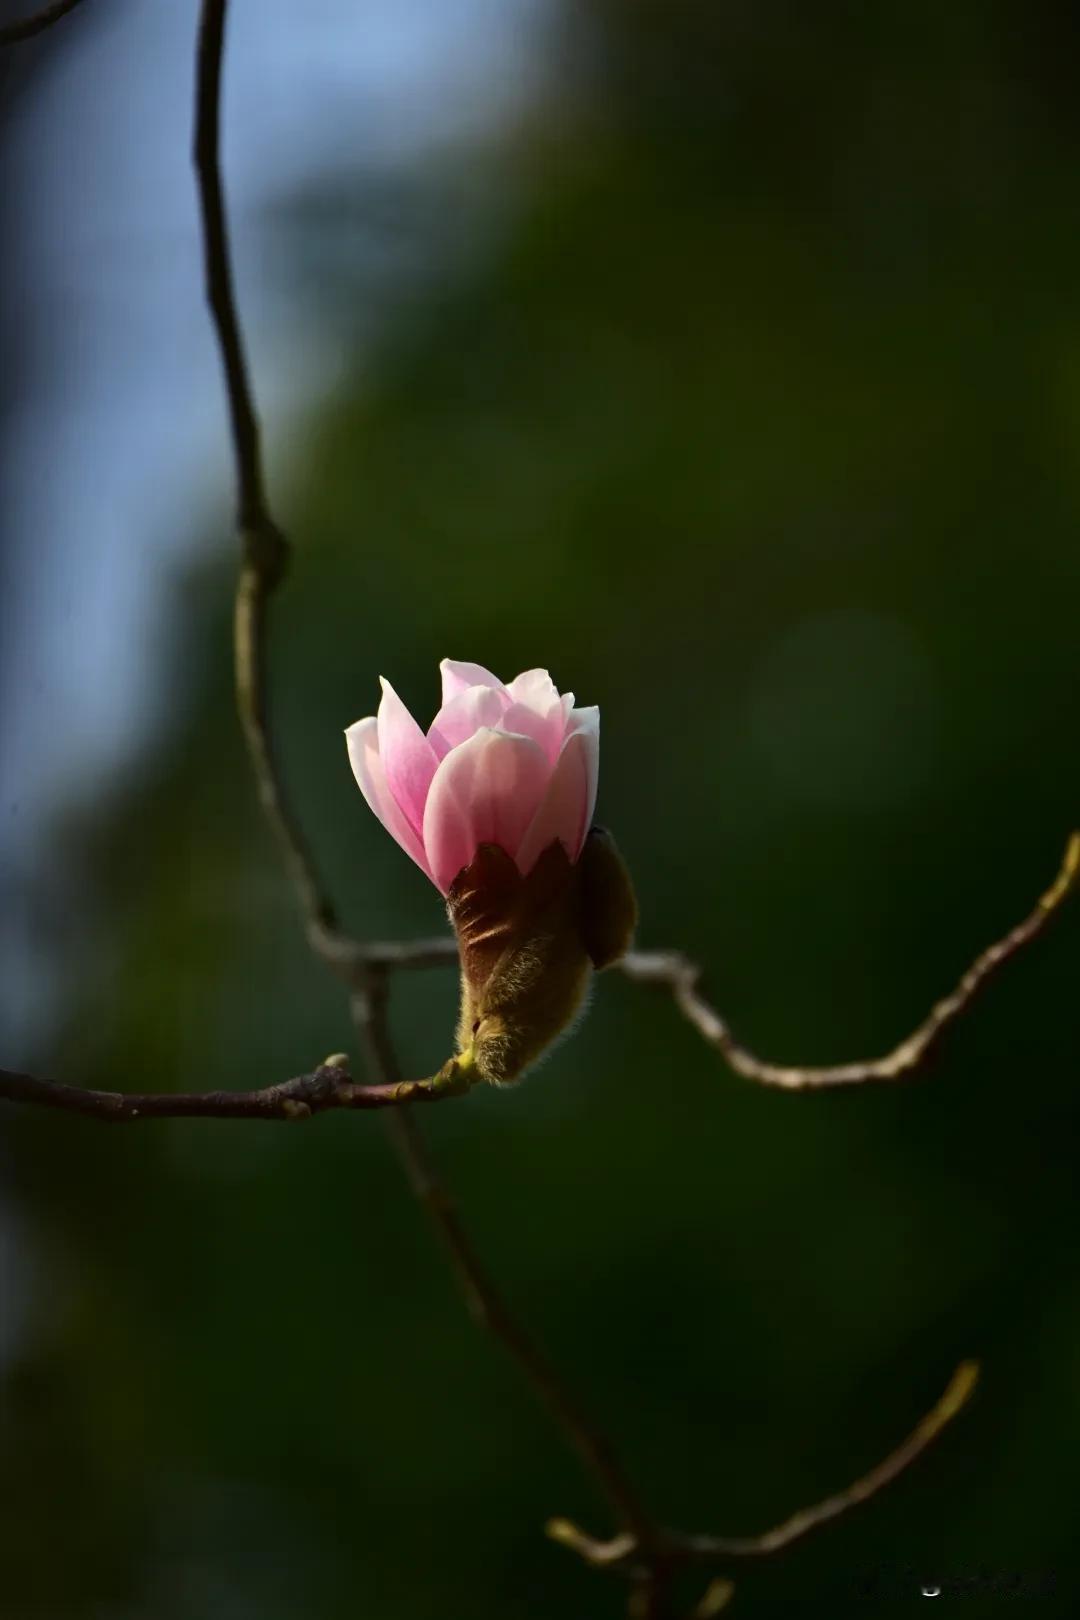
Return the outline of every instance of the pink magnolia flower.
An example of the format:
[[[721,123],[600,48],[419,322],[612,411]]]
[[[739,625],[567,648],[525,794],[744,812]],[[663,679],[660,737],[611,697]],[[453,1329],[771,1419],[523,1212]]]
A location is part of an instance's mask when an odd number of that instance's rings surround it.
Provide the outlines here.
[[[425,734],[385,678],[378,715],[358,721],[346,731],[350,761],[359,786],[374,814],[444,895],[484,842],[500,845],[526,876],[547,846],[559,838],[572,862],[578,859],[592,821],[598,777],[599,713],[596,707],[575,709],[573,694],[560,695],[545,669],[526,670],[507,685],[480,665],[448,660],[442,661],[442,707]]]

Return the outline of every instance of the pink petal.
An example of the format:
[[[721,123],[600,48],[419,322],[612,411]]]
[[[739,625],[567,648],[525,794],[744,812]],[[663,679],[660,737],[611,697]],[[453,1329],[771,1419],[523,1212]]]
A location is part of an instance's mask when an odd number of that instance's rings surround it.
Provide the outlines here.
[[[530,737],[541,747],[552,765],[557,761],[563,740],[564,728],[561,704],[557,701],[547,714],[541,714],[523,702],[513,702],[507,707],[500,720],[500,729]]]
[[[475,685],[467,688],[443,706],[429,730],[428,737],[438,759],[442,759],[450,749],[465,741],[483,727],[496,727],[502,720],[506,702],[505,693],[486,685]]]
[[[599,708],[595,706],[585,706],[571,711],[566,718],[566,735],[568,736],[581,732],[590,732],[598,736],[599,730]]]
[[[533,669],[517,675],[508,685],[507,690],[511,699],[532,709],[539,715],[546,716],[552,708],[560,703],[559,693],[546,669]]]
[[[424,820],[424,846],[435,883],[446,894],[459,872],[471,863],[480,842],[498,843],[512,858],[545,793],[552,769],[543,752],[531,739],[485,728],[447,754],[438,766],[429,791]]]
[[[377,718],[371,717],[359,720],[345,732],[350,761],[357,782],[371,809],[391,835],[430,879],[432,875],[420,839],[410,825],[390,791],[379,753]]]
[[[425,801],[438,761],[434,750],[410,712],[388,682],[381,678],[382,698],[378,713],[379,752],[389,789],[409,822],[419,835],[422,828]]]
[[[444,659],[440,665],[442,680],[442,701],[444,706],[453,698],[469,687],[479,685],[493,687],[501,691],[505,691],[503,683],[487,669],[477,664]]]
[[[516,859],[520,870],[526,876],[546,847],[556,838],[562,842],[571,860],[577,861],[592,819],[596,793],[599,741],[597,729],[588,724],[568,738],[564,745],[543,800],[518,849]]]
[[[584,736],[587,742],[586,759],[588,774],[588,792],[586,816],[582,842],[593,822],[598,786],[600,710],[598,706],[587,706],[574,710],[569,717],[567,725],[567,738],[576,735]]]

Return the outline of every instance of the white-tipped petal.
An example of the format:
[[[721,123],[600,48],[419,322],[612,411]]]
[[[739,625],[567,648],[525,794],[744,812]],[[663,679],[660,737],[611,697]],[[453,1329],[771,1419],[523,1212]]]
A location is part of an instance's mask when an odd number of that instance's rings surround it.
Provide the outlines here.
[[[442,702],[444,706],[452,699],[471,686],[481,685],[495,688],[502,692],[506,690],[502,682],[485,667],[473,663],[445,659],[440,662],[440,670],[442,681]]]
[[[430,879],[432,875],[420,838],[407,819],[390,790],[379,752],[378,723],[375,717],[367,717],[350,726],[345,733],[349,757],[355,778],[369,806],[386,829]]]
[[[571,735],[564,744],[544,797],[519,847],[516,859],[520,870],[526,874],[550,843],[557,838],[561,841],[571,861],[577,861],[592,819],[598,774],[599,730],[588,727]]]

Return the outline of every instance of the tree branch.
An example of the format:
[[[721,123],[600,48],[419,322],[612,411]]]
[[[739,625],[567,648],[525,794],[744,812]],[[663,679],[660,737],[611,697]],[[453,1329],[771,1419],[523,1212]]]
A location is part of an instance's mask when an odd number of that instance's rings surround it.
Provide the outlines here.
[[[457,1281],[474,1321],[504,1346],[548,1409],[608,1500],[617,1521],[633,1534],[636,1546],[651,1547],[660,1535],[609,1441],[592,1421],[552,1364],[511,1313],[468,1236],[453,1198],[437,1170],[412,1111],[404,1109],[387,1118],[387,1126],[414,1193],[427,1212],[448,1253]],[[366,1047],[370,1067],[385,1087],[394,1087],[399,1071],[387,1024],[390,983],[387,971],[374,971],[365,993],[353,997],[353,1019]]]
[[[149,1119],[192,1117],[227,1119],[294,1121],[334,1109],[377,1109],[424,1101],[435,1101],[463,1093],[468,1084],[458,1083],[453,1060],[434,1076],[412,1081],[397,1079],[388,1084],[364,1085],[352,1081],[346,1057],[333,1058],[313,1071],[261,1089],[244,1092],[162,1093],[138,1094],[86,1089],[34,1077],[18,1071],[0,1070],[0,1100],[35,1105],[110,1122],[131,1122]]]
[[[958,1366],[942,1396],[904,1441],[868,1472],[846,1488],[809,1508],[798,1510],[780,1524],[761,1534],[745,1537],[692,1536],[665,1530],[660,1540],[659,1557],[662,1564],[699,1563],[723,1563],[729,1560],[772,1555],[875,1495],[912,1465],[966,1405],[978,1381],[978,1363],[967,1361]],[[548,1522],[547,1533],[552,1539],[574,1551],[593,1567],[639,1575],[657,1553],[643,1548],[631,1532],[604,1540],[591,1537],[568,1519],[558,1518]]]
[[[677,951],[630,952],[616,965],[633,982],[670,989],[680,1011],[740,1076],[790,1090],[898,1079],[920,1068],[950,1025],[963,1013],[988,979],[1036,938],[1080,882],[1080,832],[1071,835],[1059,873],[1027,918],[977,957],[951,993],[936,1004],[920,1026],[888,1054],[875,1060],[821,1068],[776,1065],[756,1056],[734,1038],[724,1020],[700,992],[701,967]],[[0,1099],[60,1108],[105,1119],[180,1117],[284,1118],[290,1089],[313,1079],[308,1075],[251,1093],[168,1094],[143,1096],[93,1092],[0,1069]],[[457,961],[457,943],[449,937],[361,944],[317,920],[309,925],[309,938],[320,957],[352,985],[358,1002],[385,994],[388,971],[446,966]],[[333,1107],[384,1107],[394,1103],[462,1095],[469,1086],[456,1083],[454,1059],[435,1075],[414,1081],[357,1088],[341,1070],[349,1100],[320,1100],[311,1113]],[[376,1073],[397,1073],[381,1013],[377,1021],[387,1048],[376,1056]],[[369,1030],[360,1016],[369,1050],[373,1051]]]
[[[740,1076],[763,1084],[793,1090],[901,1079],[920,1067],[988,980],[1038,937],[1069,895],[1080,885],[1080,831],[1070,836],[1059,874],[1024,921],[977,957],[952,992],[937,1003],[917,1029],[882,1058],[823,1067],[778,1065],[758,1057],[734,1037],[724,1019],[701,993],[702,967],[677,951],[632,952],[618,965],[633,982],[669,989],[680,1012]]]
[[[309,927],[332,935],[336,929],[336,913],[319,877],[305,837],[284,788],[268,719],[266,653],[268,600],[286,571],[289,544],[270,513],[262,462],[260,432],[236,304],[220,162],[221,82],[227,0],[203,0],[197,41],[194,161],[197,176],[204,249],[206,294],[220,349],[236,471],[236,520],[243,558],[236,594],[234,632],[236,689],[239,714],[261,805],[275,833]]]
[[[0,45],[15,43],[25,40],[43,32],[74,10],[81,0],[52,0],[52,4],[47,4],[35,13],[21,20],[0,26]]]

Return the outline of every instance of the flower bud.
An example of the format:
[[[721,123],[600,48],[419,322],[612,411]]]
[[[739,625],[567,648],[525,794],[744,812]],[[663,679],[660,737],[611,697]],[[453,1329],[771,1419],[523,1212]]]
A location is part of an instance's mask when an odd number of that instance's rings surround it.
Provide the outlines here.
[[[573,1021],[583,1004],[592,969],[608,965],[627,949],[637,915],[630,879],[609,835],[595,828],[587,838],[580,860],[572,865],[560,841],[552,840],[526,878],[500,846],[485,843],[451,888],[447,906],[458,940],[462,974],[458,1051],[467,1054],[479,1077],[498,1086],[515,1080]]]
[[[353,724],[346,733],[352,769],[371,808],[402,847],[445,895],[462,963],[462,998],[458,1037],[459,1066],[496,1085],[514,1080],[572,1021],[583,1003],[592,968],[607,966],[626,950],[637,916],[630,880],[610,836],[591,825],[598,776],[599,716],[595,708],[576,709],[573,694],[560,695],[545,670],[528,670],[506,685],[481,666],[443,660],[443,706],[425,735],[386,680],[378,715]]]

